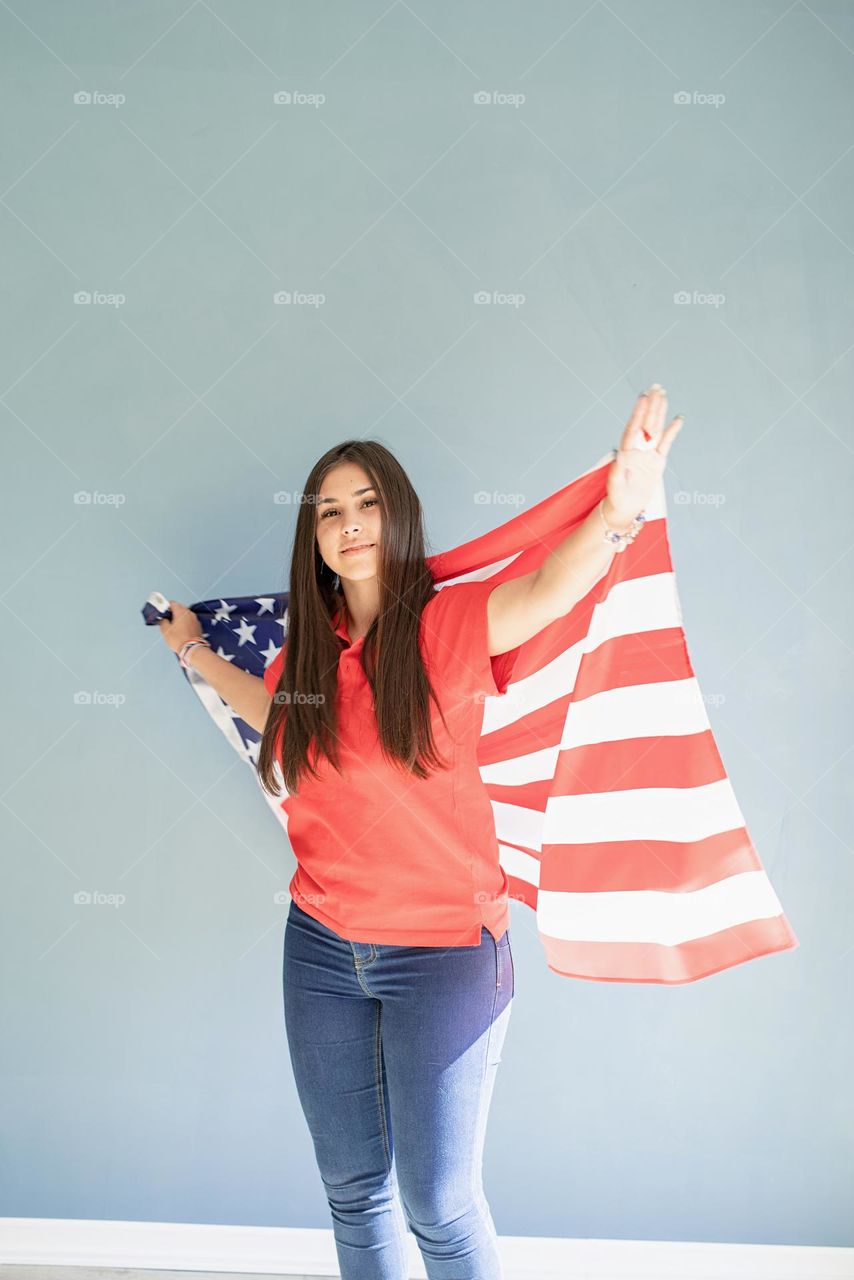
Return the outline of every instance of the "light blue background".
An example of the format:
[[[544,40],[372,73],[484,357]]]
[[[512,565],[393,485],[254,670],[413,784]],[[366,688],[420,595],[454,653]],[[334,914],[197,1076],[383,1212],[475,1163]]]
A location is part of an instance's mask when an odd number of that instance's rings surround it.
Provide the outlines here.
[[[484,1181],[500,1234],[852,1245],[851,723],[851,413],[854,286],[851,227],[854,12],[850,3],[311,3],[34,3],[2,7],[3,474],[4,848],[0,1214],[329,1227],[328,1210],[291,1075],[281,1012],[280,966],[285,910],[273,900],[293,874],[293,856],[248,774],[199,707],[157,632],[143,629],[139,610],[152,588],[183,601],[283,589],[295,512],[272,495],[299,489],[318,454],[353,434],[382,440],[397,453],[423,499],[433,551],[466,541],[516,511],[473,501],[482,490],[539,502],[613,447],[637,392],[658,379],[687,420],[666,471],[671,537],[689,647],[722,755],[758,851],[802,945],[692,984],[673,988],[578,981],[548,973],[529,908],[512,906],[517,996],[488,1130]],[[126,894],[121,908],[75,906],[79,890]],[[325,294],[322,306],[273,304],[277,290]],[[477,291],[525,294],[521,306],[474,303]],[[123,305],[74,303],[78,291],[124,294]],[[124,104],[75,104],[75,93],[125,94]],[[326,102],[276,105],[273,93],[297,90]],[[78,691],[121,696],[121,705],[74,702]],[[474,101],[494,92],[525,95],[524,103]],[[79,492],[123,498],[76,503]]]

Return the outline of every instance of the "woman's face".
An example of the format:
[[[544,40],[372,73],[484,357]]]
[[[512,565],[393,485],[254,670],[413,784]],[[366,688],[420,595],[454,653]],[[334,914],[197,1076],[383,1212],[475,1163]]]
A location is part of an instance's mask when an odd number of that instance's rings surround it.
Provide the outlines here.
[[[347,462],[336,466],[327,474],[321,485],[316,506],[316,536],[320,554],[326,565],[342,579],[365,580],[376,576],[381,535],[381,518],[379,495],[372,486],[370,478],[360,465]],[[366,544],[366,549],[347,551],[348,547],[361,547]]]

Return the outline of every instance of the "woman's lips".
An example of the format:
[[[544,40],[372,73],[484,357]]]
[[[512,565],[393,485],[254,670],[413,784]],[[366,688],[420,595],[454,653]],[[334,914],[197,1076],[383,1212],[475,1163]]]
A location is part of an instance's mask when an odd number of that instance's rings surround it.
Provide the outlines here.
[[[343,555],[351,555],[363,553],[373,548],[373,544],[365,544],[360,546],[352,548],[343,549],[341,553]]]

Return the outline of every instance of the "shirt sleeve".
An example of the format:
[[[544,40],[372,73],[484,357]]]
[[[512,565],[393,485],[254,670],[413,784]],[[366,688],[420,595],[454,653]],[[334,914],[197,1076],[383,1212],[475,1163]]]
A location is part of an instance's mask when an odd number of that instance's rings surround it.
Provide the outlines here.
[[[274,695],[283,668],[284,662],[285,647],[283,646],[269,665],[267,666],[262,674],[262,679],[267,690],[271,697]]]
[[[519,649],[490,657],[488,650],[488,599],[496,584],[489,581],[474,581],[442,587],[429,605],[427,617],[432,650],[432,660],[442,668],[445,679],[463,695],[497,696],[505,693]]]

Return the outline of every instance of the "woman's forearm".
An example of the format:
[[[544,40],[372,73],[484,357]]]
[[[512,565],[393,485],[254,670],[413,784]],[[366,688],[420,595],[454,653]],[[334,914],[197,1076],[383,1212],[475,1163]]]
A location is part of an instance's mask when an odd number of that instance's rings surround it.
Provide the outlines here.
[[[186,659],[242,719],[259,733],[263,733],[272,700],[261,678],[239,668],[204,645],[193,646]]]
[[[615,553],[614,545],[605,541],[605,529],[602,518],[603,513],[608,527],[622,533],[630,528],[633,516],[613,511],[606,497],[602,514],[597,504],[583,522],[555,547],[540,567],[531,589],[543,614],[557,619],[568,613],[579,600],[583,598],[608,567]]]

